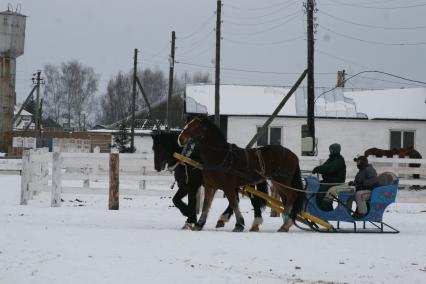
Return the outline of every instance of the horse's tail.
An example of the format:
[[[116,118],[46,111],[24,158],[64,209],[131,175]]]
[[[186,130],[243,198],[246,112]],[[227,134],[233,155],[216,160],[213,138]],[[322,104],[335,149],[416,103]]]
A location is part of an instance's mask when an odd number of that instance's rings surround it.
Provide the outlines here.
[[[297,217],[298,214],[302,211],[304,199],[305,197],[305,193],[300,191],[297,191],[297,196],[292,208],[292,210],[290,214],[290,216],[293,220],[294,221]],[[300,168],[299,165],[298,165],[292,181],[292,187],[302,190],[303,190],[303,186]]]

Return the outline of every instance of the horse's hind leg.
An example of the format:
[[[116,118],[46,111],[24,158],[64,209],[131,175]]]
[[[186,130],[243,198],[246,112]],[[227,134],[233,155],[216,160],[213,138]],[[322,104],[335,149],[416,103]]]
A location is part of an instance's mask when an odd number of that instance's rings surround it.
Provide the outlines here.
[[[205,187],[205,194],[202,211],[201,215],[197,223],[194,225],[193,230],[196,231],[201,231],[206,222],[209,210],[210,210],[211,205],[214,195],[216,191],[215,189],[207,187]]]
[[[290,216],[290,213],[292,209],[292,206],[286,205],[285,208],[286,209],[282,212],[283,224],[278,230],[278,232],[288,232],[290,227],[294,224],[293,220]]]
[[[228,206],[225,210],[221,215],[218,220],[216,226],[216,228],[221,228],[225,226],[225,222],[226,224],[230,219],[233,213],[233,210],[229,204]]]
[[[226,224],[230,219],[234,211],[230,205],[228,205],[228,206],[225,210],[221,215],[218,220],[216,226],[216,228],[221,228],[225,226],[225,222]],[[237,193],[237,195],[236,194],[238,200],[239,198]]]
[[[278,230],[278,232],[288,232],[290,227],[294,224],[293,218],[291,218],[291,213],[293,209],[293,205],[295,201],[297,195],[293,192],[292,191],[287,189],[282,186],[273,183],[275,187],[278,191],[280,195],[284,208],[284,210],[281,215],[283,220],[283,224]],[[280,183],[283,184],[287,184],[285,183]]]
[[[224,190],[225,194],[229,202],[229,203],[235,214],[236,219],[236,223],[233,232],[242,232],[244,229],[245,224],[244,223],[244,219],[239,208],[239,200],[237,195],[238,195],[237,191],[233,189],[229,190]]]
[[[251,232],[257,232],[259,231],[259,227],[263,222],[261,207],[259,197],[251,197],[251,203],[253,207],[254,211],[254,219],[252,225],[250,229]]]
[[[254,210],[254,219],[252,225],[250,229],[251,232],[258,232],[259,230],[259,226],[263,223],[262,212],[262,208],[264,208],[267,204],[266,200],[262,199],[263,198],[256,196],[254,196],[250,198],[250,200]],[[261,183],[260,183],[255,186],[257,190],[266,194],[268,194],[268,189],[266,181]]]

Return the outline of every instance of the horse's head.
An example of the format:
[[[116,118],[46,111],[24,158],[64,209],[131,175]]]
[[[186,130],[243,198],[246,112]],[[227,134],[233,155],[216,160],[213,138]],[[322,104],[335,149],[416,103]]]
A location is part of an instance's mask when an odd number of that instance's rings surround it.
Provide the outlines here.
[[[153,146],[152,148],[154,152],[154,164],[155,168],[158,172],[164,169],[166,165],[174,162],[173,153],[177,151],[178,146],[176,141],[178,134],[177,132],[169,132],[157,131],[152,134],[153,142]]]
[[[205,123],[203,119],[197,117],[193,118],[190,122],[186,124],[184,128],[178,137],[177,142],[178,140],[178,144],[182,147],[186,145],[190,142],[194,140],[198,140],[202,139],[206,131]]]

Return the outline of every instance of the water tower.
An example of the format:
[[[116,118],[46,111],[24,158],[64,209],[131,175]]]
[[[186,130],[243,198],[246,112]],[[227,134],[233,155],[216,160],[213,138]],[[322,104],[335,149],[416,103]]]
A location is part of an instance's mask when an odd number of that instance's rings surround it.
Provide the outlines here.
[[[16,77],[16,58],[24,53],[25,30],[26,22],[26,16],[20,14],[20,8],[19,4],[15,10],[9,4],[8,10],[0,13],[0,152],[8,153],[8,148],[12,146],[12,139],[13,123],[12,123],[16,101],[15,85]]]

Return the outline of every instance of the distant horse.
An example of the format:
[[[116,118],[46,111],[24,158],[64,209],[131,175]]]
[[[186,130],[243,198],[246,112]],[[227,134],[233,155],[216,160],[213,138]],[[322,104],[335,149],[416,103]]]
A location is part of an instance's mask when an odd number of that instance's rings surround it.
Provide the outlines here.
[[[303,187],[300,172],[299,161],[296,155],[288,149],[280,145],[269,145],[254,149],[244,149],[228,143],[220,129],[206,118],[193,118],[185,127],[179,136],[178,141],[180,145],[185,145],[191,142],[197,143],[200,147],[200,151],[204,167],[203,172],[203,183],[205,190],[205,196],[202,213],[195,227],[196,229],[201,230],[205,224],[215,191],[219,189],[223,190],[236,216],[236,223],[234,231],[239,232],[244,230],[244,219],[240,211],[235,188],[249,184],[257,184],[268,179],[279,194],[285,207],[283,214],[283,224],[278,231],[287,232],[294,223],[295,219],[302,208],[304,192],[302,192]],[[298,188],[297,192],[291,188]]]
[[[177,144],[177,139],[180,132],[172,131],[157,131],[152,134],[153,141],[154,159],[155,169],[159,171],[163,170],[167,164],[171,168],[173,168],[175,179],[178,185],[178,190],[172,200],[174,204],[187,219],[184,228],[189,228],[191,224],[196,223],[196,196],[198,189],[202,184],[202,176],[201,171],[191,166],[186,166],[182,164],[176,164],[179,162],[172,156],[175,152],[180,153],[183,149]],[[251,200],[254,210],[254,220],[250,231],[259,231],[259,225],[263,222],[262,215],[262,208],[266,206],[265,200],[255,196]],[[218,221],[216,227],[223,227],[225,223],[229,220],[233,213],[232,209],[229,205],[228,208],[223,212]],[[202,162],[197,145],[195,146],[190,156],[193,159],[199,162]],[[266,183],[260,183],[257,188],[262,192],[267,193],[267,187]],[[188,205],[181,200],[188,194]]]
[[[422,159],[421,155],[418,151],[414,149],[414,145],[409,145],[409,146],[402,148],[399,149],[385,150],[377,148],[373,148],[367,149],[364,153],[364,154],[367,158],[369,155],[373,155],[377,157],[386,157],[391,158],[396,155],[400,158],[403,158],[408,157],[412,159]],[[409,167],[420,167],[420,164],[409,164]],[[419,174],[413,174],[413,178],[419,178]]]
[[[367,149],[364,153],[365,158],[366,157],[370,156],[383,157],[391,158],[395,155],[397,155],[397,149],[387,150],[376,148],[369,148],[371,149]]]

